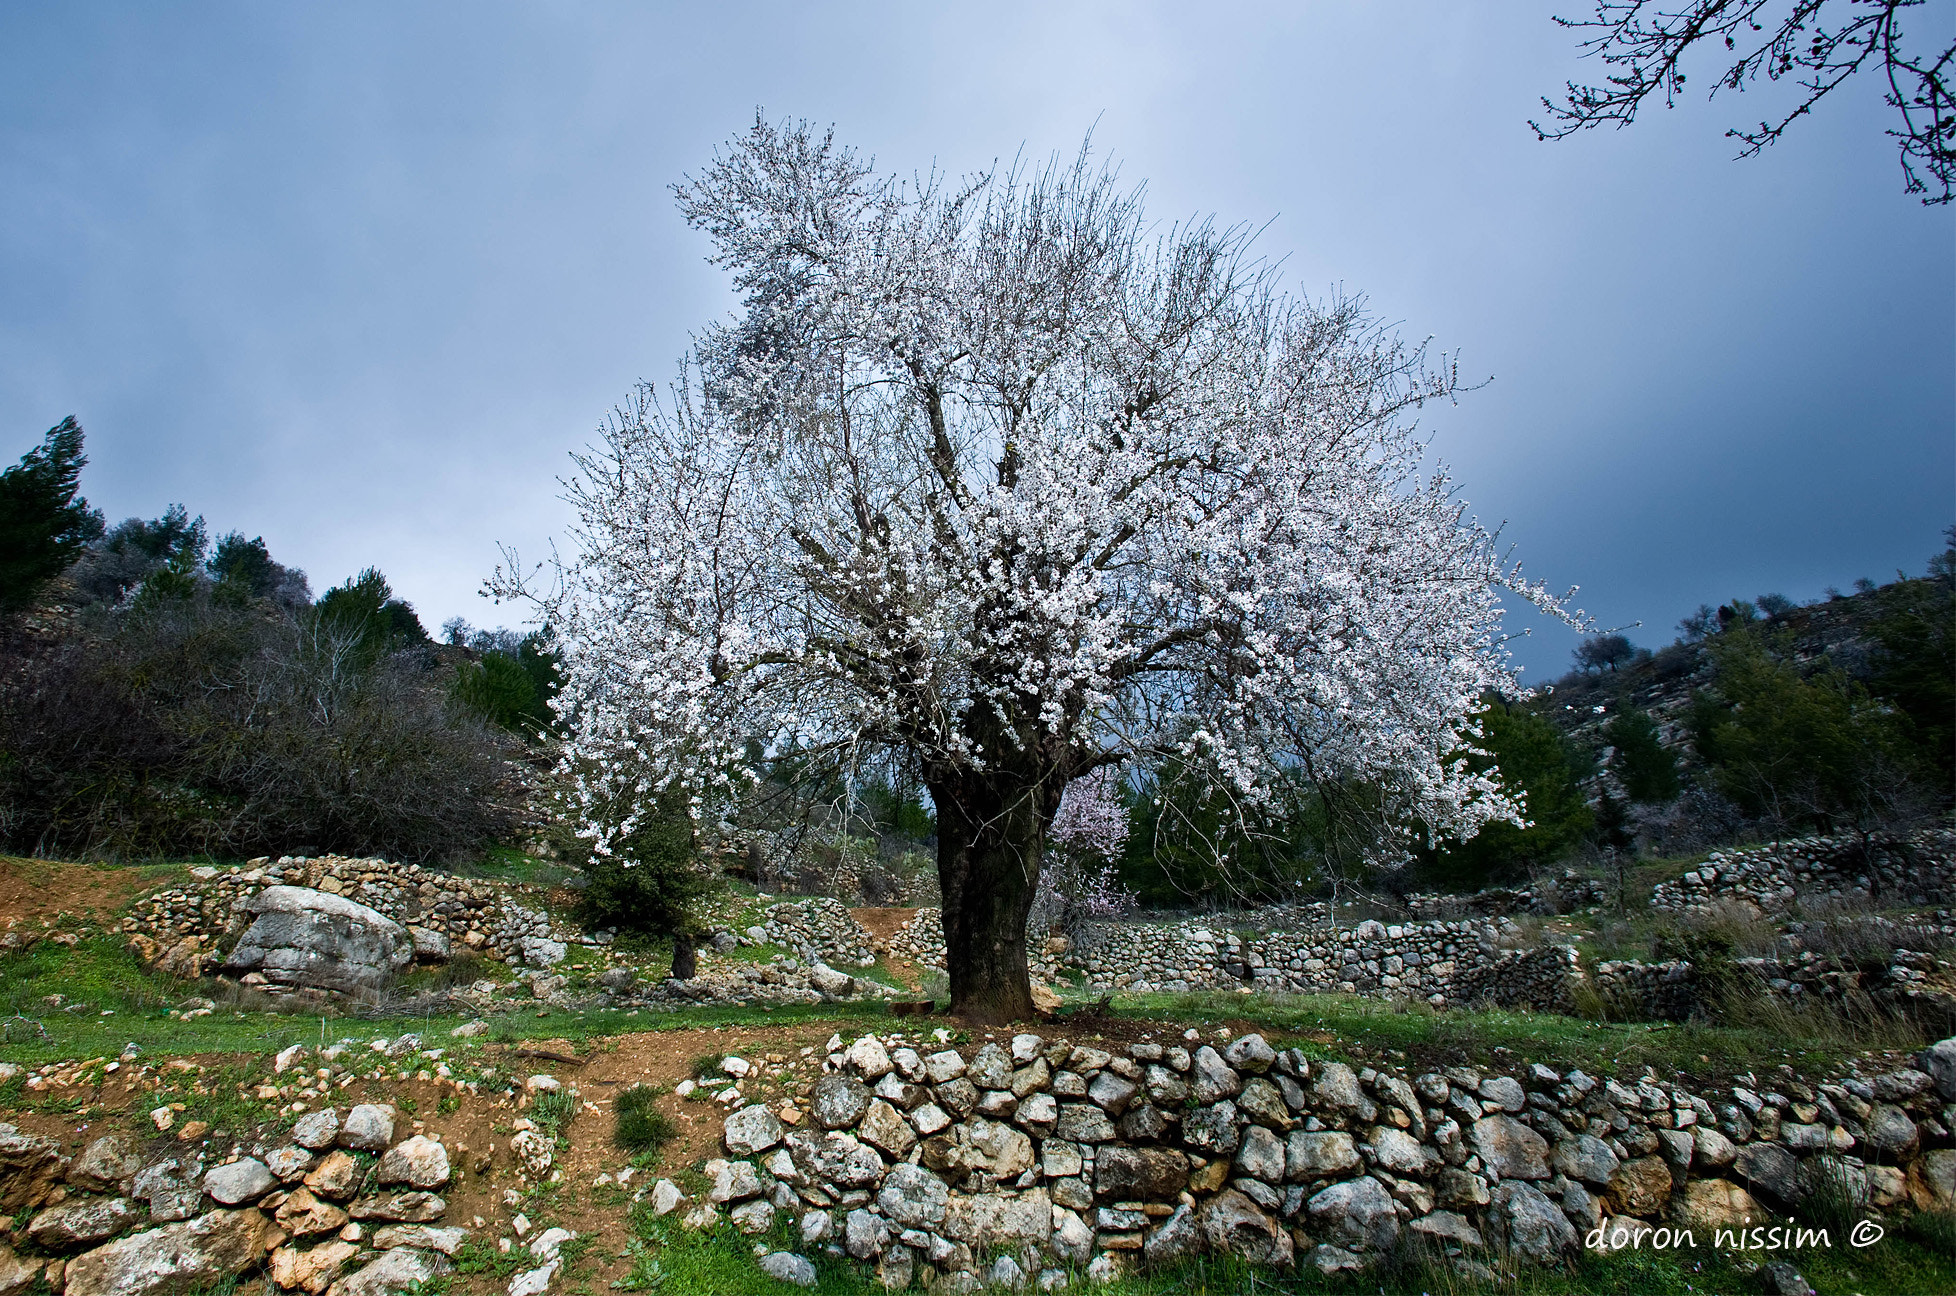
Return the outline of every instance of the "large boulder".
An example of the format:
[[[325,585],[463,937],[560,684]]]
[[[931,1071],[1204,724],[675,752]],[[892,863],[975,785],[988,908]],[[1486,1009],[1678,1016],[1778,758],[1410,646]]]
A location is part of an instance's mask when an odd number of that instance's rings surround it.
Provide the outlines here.
[[[258,1263],[263,1258],[270,1219],[257,1209],[215,1211],[186,1222],[174,1223],[137,1233],[78,1256],[68,1264],[65,1273],[65,1296],[162,1296],[208,1288]]]
[[[27,1237],[37,1245],[52,1251],[75,1250],[110,1238],[137,1220],[142,1208],[125,1198],[82,1198],[44,1209],[27,1226]]]
[[[1502,1180],[1513,1179],[1539,1180],[1551,1177],[1547,1161],[1548,1144],[1536,1131],[1506,1115],[1485,1116],[1474,1123],[1472,1133],[1473,1147]]]
[[[312,988],[353,995],[373,995],[388,986],[414,960],[414,942],[404,927],[371,908],[333,894],[307,888],[277,885],[262,889],[244,902],[243,909],[256,916],[225,962],[225,971],[235,975],[257,972],[276,985]]]

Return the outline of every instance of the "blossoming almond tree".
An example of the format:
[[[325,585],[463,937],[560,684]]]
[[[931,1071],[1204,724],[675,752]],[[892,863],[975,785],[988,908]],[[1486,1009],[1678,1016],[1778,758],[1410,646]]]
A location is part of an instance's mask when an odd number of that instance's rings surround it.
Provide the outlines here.
[[[892,750],[915,762],[934,803],[953,1012],[993,1022],[1031,1014],[1024,934],[1048,829],[1068,782],[1100,767],[1174,754],[1253,806],[1278,772],[1382,782],[1407,822],[1457,837],[1519,812],[1494,779],[1470,771],[1471,711],[1483,689],[1512,683],[1497,634],[1502,589],[1559,614],[1562,602],[1507,568],[1442,476],[1426,476],[1408,411],[1454,391],[1454,376],[1378,328],[1355,302],[1287,298],[1237,229],[1145,225],[1139,195],[1090,162],[898,183],[809,126],[757,123],[676,195],[746,300],[742,314],[704,333],[668,398],[644,388],[609,421],[569,487],[580,550],[541,601],[564,646],[568,765],[596,804],[684,784],[703,815],[737,796],[749,746],[841,761]],[[520,575],[498,574],[500,592],[523,593]]]

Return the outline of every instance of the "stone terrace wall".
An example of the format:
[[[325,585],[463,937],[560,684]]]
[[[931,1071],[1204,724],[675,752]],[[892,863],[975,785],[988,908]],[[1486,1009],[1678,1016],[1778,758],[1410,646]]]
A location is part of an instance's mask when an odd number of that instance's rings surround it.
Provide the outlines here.
[[[1712,1232],[1797,1209],[1823,1173],[1851,1177],[1873,1207],[1956,1207],[1956,1039],[1924,1052],[1917,1068],[1807,1085],[1787,1071],[1716,1093],[1698,1094],[1657,1079],[1603,1080],[1535,1065],[1519,1076],[1456,1067],[1417,1075],[1317,1061],[1246,1035],[1220,1049],[1187,1035],[1114,1049],[1027,1034],[965,1050],[930,1046],[903,1034],[832,1042],[826,1072],[802,1098],[742,1107],[725,1121],[726,1159],[709,1162],[710,1200],[687,1213],[688,1226],[711,1226],[725,1207],[742,1232],[765,1234],[785,1212],[797,1225],[801,1250],[821,1249],[875,1264],[882,1285],[968,1293],[983,1285],[1057,1281],[1059,1266],[1080,1266],[1095,1280],[1199,1250],[1228,1251],[1265,1266],[1305,1262],[1324,1272],[1361,1268],[1410,1233],[1463,1260],[1484,1247],[1542,1263],[1563,1259],[1593,1230],[1648,1229],[1661,1223],[1694,1228],[1696,1245],[1714,1246]],[[762,1256],[764,1269],[792,1280],[815,1277],[806,1257],[785,1250]]]
[[[868,934],[841,902],[831,898],[817,897],[774,904],[767,909],[764,923],[748,930],[747,935],[752,938],[758,933],[765,941],[785,946],[807,957],[830,965],[871,966],[876,959]]]
[[[1556,915],[1606,903],[1609,889],[1601,880],[1580,878],[1573,870],[1565,870],[1561,879],[1521,888],[1489,888],[1469,894],[1420,893],[1407,896],[1405,903],[1412,916],[1423,919],[1524,914]]]
[[[422,957],[446,957],[456,945],[495,961],[521,962],[543,942],[557,942],[556,957],[562,958],[564,943],[602,944],[604,939],[554,931],[546,915],[520,905],[495,883],[458,877],[409,863],[333,857],[288,857],[254,860],[244,867],[192,869],[193,881],[140,899],[122,923],[124,933],[151,941],[176,970],[195,976],[226,937],[240,935],[248,921],[239,905],[264,887],[280,884],[316,889],[361,903],[408,928]]]
[[[1956,899],[1956,830],[1938,829],[1921,831],[1904,840],[1876,840],[1871,865],[1863,859],[1861,843],[1853,837],[1809,837],[1738,850],[1713,852],[1705,864],[1653,889],[1652,908],[1669,913],[1709,912],[1720,902],[1733,902],[1766,914],[1783,913],[1798,904],[1839,902],[1922,906]]]

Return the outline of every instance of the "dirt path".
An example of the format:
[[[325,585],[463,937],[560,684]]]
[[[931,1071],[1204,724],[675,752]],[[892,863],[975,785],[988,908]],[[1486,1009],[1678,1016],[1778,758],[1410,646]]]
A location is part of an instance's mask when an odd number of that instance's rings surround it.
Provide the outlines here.
[[[918,912],[917,908],[864,907],[849,910],[852,917],[869,932],[886,968],[912,989],[921,989],[922,980],[920,970],[912,962],[888,952],[888,943],[893,936],[907,927]]]

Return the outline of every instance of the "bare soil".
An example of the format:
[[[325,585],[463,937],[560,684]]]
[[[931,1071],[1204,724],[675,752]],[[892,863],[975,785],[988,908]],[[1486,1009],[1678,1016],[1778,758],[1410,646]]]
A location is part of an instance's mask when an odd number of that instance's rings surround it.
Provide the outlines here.
[[[899,932],[907,928],[918,912],[917,908],[863,907],[849,910],[853,918],[869,932],[886,968],[907,986],[913,989],[921,989],[922,979],[920,970],[908,960],[887,952],[888,941]]]
[[[13,925],[38,925],[62,915],[105,918],[119,912],[135,896],[156,886],[160,880],[154,873],[126,868],[0,856],[0,930]]]

